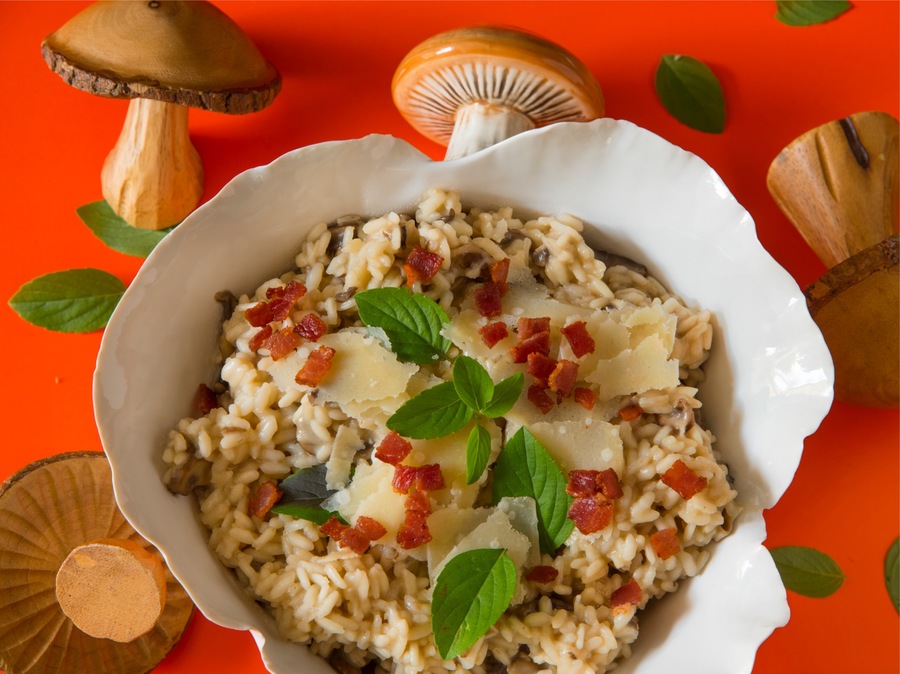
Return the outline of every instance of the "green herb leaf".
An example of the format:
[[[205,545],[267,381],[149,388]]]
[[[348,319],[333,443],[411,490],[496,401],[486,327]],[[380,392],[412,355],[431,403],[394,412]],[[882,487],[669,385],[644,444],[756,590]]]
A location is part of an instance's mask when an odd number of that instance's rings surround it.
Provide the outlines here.
[[[76,209],[77,215],[91,230],[95,235],[109,247],[121,253],[138,257],[147,257],[153,249],[174,227],[161,230],[144,230],[130,225],[113,211],[109,204],[105,200],[87,204]]]
[[[37,278],[23,285],[9,301],[9,305],[25,320],[35,325],[59,332],[82,333],[98,330],[105,326],[126,288],[118,278],[102,270],[88,268],[51,273]]]
[[[355,298],[360,318],[367,326],[381,328],[388,337],[393,351],[401,360],[421,364],[433,363],[443,357],[450,345],[450,341],[441,335],[442,328],[450,319],[440,305],[423,295],[413,294],[402,288],[379,288],[356,293]]]
[[[516,567],[504,549],[478,549],[464,552],[452,558],[443,569],[437,579],[432,601],[432,627],[436,644],[442,658],[448,660],[465,652],[493,626],[509,606],[516,589]]]
[[[798,546],[782,546],[770,551],[786,588],[804,596],[818,598],[827,597],[839,589],[845,577],[842,571],[835,561],[826,554],[813,548]]]
[[[824,23],[841,15],[851,8],[851,4],[843,0],[776,0],[777,10],[774,18],[787,25],[792,26],[806,26]]]
[[[524,375],[520,372],[505,379],[495,385],[493,396],[489,404],[481,411],[484,415],[490,418],[495,418],[504,415],[511,409],[518,399],[524,387]]]
[[[325,464],[319,464],[314,466],[297,471],[279,483],[279,488],[283,493],[276,505],[272,508],[272,512],[310,521],[320,525],[329,519],[334,513],[320,507],[322,502],[335,492],[327,487],[326,480],[327,468]]]
[[[472,428],[467,441],[466,452],[467,484],[473,484],[480,478],[487,466],[490,458],[491,448],[491,438],[489,432],[478,423]]]
[[[271,509],[271,512],[299,519],[310,521],[321,526],[333,516],[337,516],[345,525],[347,523],[341,516],[336,513],[326,510],[320,507],[306,506],[295,504],[287,504],[283,505],[277,504]]]
[[[453,363],[453,382],[460,399],[476,412],[480,412],[491,400],[494,394],[494,384],[486,370],[479,362],[472,358],[461,354]]]
[[[720,83],[709,67],[694,58],[680,55],[663,55],[656,72],[655,83],[657,93],[665,109],[682,123],[692,128],[709,133],[722,133],[725,123],[725,103]]]
[[[495,505],[504,497],[528,496],[536,500],[541,552],[552,554],[567,539],[573,528],[573,522],[566,517],[573,500],[566,492],[566,477],[549,453],[527,429],[522,427],[513,436],[499,454],[493,473],[493,501]]]
[[[886,588],[896,610],[900,613],[900,538],[896,538],[886,554],[884,565],[884,571]]]
[[[460,398],[452,381],[447,381],[425,390],[404,403],[387,421],[387,427],[405,437],[417,439],[433,439],[454,433],[464,427],[471,420],[473,412]]]

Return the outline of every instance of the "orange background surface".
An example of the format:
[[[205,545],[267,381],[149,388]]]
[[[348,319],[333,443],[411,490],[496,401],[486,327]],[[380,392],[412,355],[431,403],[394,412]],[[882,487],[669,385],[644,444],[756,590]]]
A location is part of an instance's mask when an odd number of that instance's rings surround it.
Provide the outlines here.
[[[437,159],[444,150],[420,137],[394,109],[389,88],[393,71],[405,53],[428,36],[453,27],[490,23],[522,27],[566,46],[588,65],[605,91],[608,116],[630,120],[699,155],[714,167],[755,219],[762,244],[803,288],[826,270],[774,204],[765,187],[766,169],[783,146],[808,129],[859,111],[882,110],[898,116],[900,3],[861,1],[836,21],[813,27],[787,27],[774,19],[774,1],[744,2],[420,2],[223,2],[218,4],[241,25],[284,76],[283,92],[269,110],[237,118],[192,110],[191,135],[205,165],[207,200],[239,171],[268,162],[292,148],[376,132],[402,137]],[[63,335],[28,325],[5,304],[22,283],[49,272],[82,267],[102,268],[130,283],[142,260],[108,250],[75,216],[77,206],[100,199],[99,171],[122,126],[127,102],[99,99],[68,87],[42,63],[39,42],[85,5],[81,2],[0,2],[0,172],[0,202],[3,215],[0,272],[0,316],[5,384],[0,385],[6,432],[0,455],[0,481],[33,460],[63,451],[102,449],[92,416],[91,379],[101,334]],[[788,593],[792,620],[761,646],[754,671],[758,674],[881,673],[900,669],[898,617],[884,588],[883,556],[898,533],[899,440],[897,410],[871,410],[836,402],[818,431],[808,439],[796,478],[784,498],[768,514],[768,546],[805,545],[822,549],[836,560],[848,577],[839,591],[827,599],[810,599]],[[688,129],[669,116],[656,98],[652,78],[661,54],[678,53],[700,58],[716,72],[724,89],[728,118],[724,133],[712,136]],[[156,670],[159,674],[210,672],[264,674],[252,636],[214,626],[197,612],[179,645]]]

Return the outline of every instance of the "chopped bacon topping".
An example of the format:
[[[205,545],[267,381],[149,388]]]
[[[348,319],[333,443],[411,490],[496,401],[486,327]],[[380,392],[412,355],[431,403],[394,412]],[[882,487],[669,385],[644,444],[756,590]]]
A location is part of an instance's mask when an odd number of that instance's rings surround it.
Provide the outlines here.
[[[425,515],[431,514],[432,510],[431,504],[426,494],[417,491],[413,491],[409,493],[404,505],[405,510],[410,511],[415,511]]]
[[[546,414],[553,408],[554,403],[541,385],[537,384],[533,384],[528,388],[527,395],[528,400],[541,410],[542,414]]]
[[[440,269],[445,259],[441,255],[430,252],[416,245],[409,254],[403,267],[407,277],[407,285],[411,287],[416,281],[422,281],[426,282],[432,279]]]
[[[385,527],[380,522],[373,518],[362,515],[358,517],[354,528],[360,531],[371,541],[377,540],[386,535],[387,531]]]
[[[320,346],[308,356],[307,360],[295,377],[295,381],[299,384],[313,387],[318,386],[330,369],[335,350],[326,346]]]
[[[557,361],[542,353],[538,352],[533,352],[528,354],[527,358],[528,368],[528,373],[534,376],[535,378],[545,382],[547,381],[557,365]]]
[[[432,537],[427,524],[426,515],[414,510],[407,510],[404,521],[399,528],[397,535],[397,542],[400,547],[407,550],[419,547],[431,541]]]
[[[295,281],[290,281],[284,286],[272,287],[266,290],[267,301],[263,301],[246,310],[245,317],[253,327],[261,327],[269,323],[287,318],[295,302],[305,294],[307,290],[303,284]]]
[[[312,312],[305,315],[301,318],[293,329],[294,333],[307,340],[315,342],[327,332],[327,326],[324,320],[317,314]]]
[[[300,337],[294,333],[292,328],[287,327],[274,332],[265,342],[264,346],[269,349],[272,359],[277,361],[294,351],[300,343]]]
[[[578,369],[578,364],[572,361],[564,360],[559,360],[555,368],[548,378],[548,382],[550,390],[559,394],[567,398],[572,392],[577,379]]]
[[[501,300],[503,293],[503,288],[498,284],[491,282],[487,282],[474,291],[474,300],[479,314],[488,318],[493,318],[499,316],[502,312],[502,307]]]
[[[692,470],[681,460],[678,460],[661,476],[662,482],[674,490],[683,498],[687,500],[706,488],[708,482],[707,478],[699,476]]]
[[[365,516],[358,517],[355,525],[351,527],[342,523],[335,515],[320,526],[320,531],[335,540],[341,545],[359,554],[365,553],[371,542],[384,536],[387,532],[384,526],[375,519]]]
[[[573,396],[574,400],[587,410],[592,410],[596,403],[596,393],[592,389],[583,387],[577,387],[574,389]]]
[[[566,489],[566,493],[573,496],[592,496],[598,492],[598,488],[597,479],[599,475],[599,471],[593,470],[573,470],[569,472],[569,477]]]
[[[415,482],[418,471],[415,467],[404,465],[396,465],[394,476],[392,480],[392,486],[395,491],[399,493],[405,493],[409,491]]]
[[[510,263],[510,258],[505,258],[491,264],[490,271],[491,281],[496,284],[500,285],[502,289],[506,285]],[[505,290],[502,294],[505,294]]]
[[[320,532],[334,539],[339,540],[342,532],[349,528],[346,524],[342,523],[337,516],[333,516],[320,526]]]
[[[276,482],[266,481],[259,485],[249,499],[248,510],[250,515],[261,518],[265,516],[280,499],[283,493],[277,486]]]
[[[370,545],[370,540],[364,532],[354,527],[349,527],[342,531],[338,540],[341,546],[349,549],[358,554],[362,554],[366,552]]]
[[[525,576],[527,580],[540,584],[544,584],[552,582],[557,578],[559,573],[557,569],[551,566],[544,565],[540,565],[531,568],[526,572]]]
[[[611,501],[621,497],[623,494],[617,473],[612,467],[598,473],[595,479],[599,493]]]
[[[396,466],[408,456],[412,450],[412,443],[407,439],[402,437],[395,431],[391,431],[382,441],[377,448],[375,452],[375,457],[386,463]]]
[[[196,403],[201,415],[206,415],[214,409],[220,407],[216,394],[210,387],[205,384],[201,383],[196,393]]]
[[[507,325],[501,321],[488,323],[488,324],[479,329],[479,333],[483,341],[488,348],[492,348],[498,342],[507,337],[509,333]]]
[[[643,596],[642,590],[635,580],[632,578],[629,582],[613,592],[610,599],[610,604],[614,611],[619,607],[636,606],[640,604]]]
[[[273,332],[272,326],[267,324],[262,327],[259,331],[252,336],[248,342],[248,348],[252,351],[256,351],[264,345],[266,341],[270,338]]]
[[[618,416],[625,421],[630,421],[638,418],[643,414],[643,410],[639,404],[632,404],[621,408],[618,412]]]
[[[421,491],[434,491],[442,489],[446,486],[444,480],[439,464],[429,464],[417,468],[416,487]]]
[[[655,553],[661,560],[665,560],[678,553],[681,548],[676,529],[673,527],[657,531],[649,536],[650,541]]]
[[[535,318],[519,317],[517,324],[517,330],[519,341],[523,341],[538,333],[550,333],[550,317],[545,317]]]
[[[595,349],[595,341],[587,331],[586,324],[584,321],[579,321],[565,326],[560,330],[566,338],[571,348],[574,355],[578,358],[590,353],[593,353]]]
[[[575,498],[566,517],[572,520],[580,532],[584,534],[590,534],[601,530],[608,526],[612,520],[614,512],[614,507],[613,503],[602,498],[589,496],[580,496]]]
[[[514,363],[526,363],[530,353],[540,353],[548,356],[550,348],[550,333],[548,331],[534,334],[523,340],[520,334],[520,341],[509,350]]]

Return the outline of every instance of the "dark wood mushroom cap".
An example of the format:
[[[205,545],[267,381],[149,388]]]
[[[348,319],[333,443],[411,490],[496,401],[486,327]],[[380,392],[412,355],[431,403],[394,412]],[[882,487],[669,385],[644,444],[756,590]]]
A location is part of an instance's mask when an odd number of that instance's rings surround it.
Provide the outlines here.
[[[102,0],[88,7],[43,41],[42,54],[49,67],[72,86],[96,95],[124,99],[144,98],[231,114],[243,114],[261,110],[273,102],[281,87],[281,75],[262,55],[237,24],[220,10],[206,1],[146,0],[135,2]]]

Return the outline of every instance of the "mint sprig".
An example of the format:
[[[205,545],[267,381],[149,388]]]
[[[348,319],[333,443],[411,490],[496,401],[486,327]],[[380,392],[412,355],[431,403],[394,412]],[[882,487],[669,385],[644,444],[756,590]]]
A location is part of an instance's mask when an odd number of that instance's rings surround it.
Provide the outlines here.
[[[446,660],[454,658],[468,650],[490,629],[508,608],[515,593],[517,572],[515,564],[504,549],[477,549],[461,553],[452,558],[443,569],[437,579],[432,600],[432,627],[436,644],[441,657]]]
[[[391,349],[400,360],[420,364],[434,363],[444,357],[451,343],[440,333],[450,318],[439,304],[421,294],[414,294],[403,288],[378,288],[356,293],[355,300],[360,318],[365,325],[382,329],[390,342]]]
[[[471,420],[473,412],[460,398],[452,381],[446,381],[422,392],[407,401],[387,420],[387,427],[405,437],[416,439],[432,439],[449,435],[461,429]]]
[[[469,435],[466,446],[467,466],[467,484],[473,484],[480,478],[487,466],[490,458],[491,448],[491,438],[489,432],[482,425],[476,424],[472,429]]]
[[[839,566],[830,556],[814,548],[799,546],[784,546],[775,548],[770,551],[784,585],[789,590],[808,597],[819,598],[827,597],[837,591],[843,583],[845,576]]]

